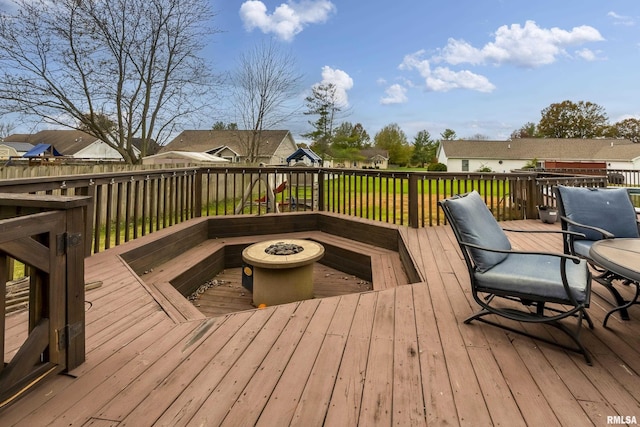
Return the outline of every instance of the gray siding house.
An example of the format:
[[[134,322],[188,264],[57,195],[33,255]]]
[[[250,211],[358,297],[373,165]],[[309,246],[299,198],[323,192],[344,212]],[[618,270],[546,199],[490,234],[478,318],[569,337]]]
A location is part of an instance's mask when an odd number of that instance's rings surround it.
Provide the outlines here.
[[[202,152],[210,154],[229,160],[230,164],[246,164],[248,160],[248,139],[253,131],[241,130],[185,130],[165,146],[160,149],[160,153],[167,151],[179,151]],[[268,165],[285,165],[288,157],[292,155],[298,148],[290,132],[286,130],[268,130],[262,132],[257,164],[260,163]]]

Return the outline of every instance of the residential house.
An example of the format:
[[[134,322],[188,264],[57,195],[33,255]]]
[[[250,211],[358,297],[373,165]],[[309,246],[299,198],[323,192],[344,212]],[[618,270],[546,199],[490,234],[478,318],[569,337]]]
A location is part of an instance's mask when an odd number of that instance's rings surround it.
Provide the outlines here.
[[[357,167],[362,168],[387,169],[389,165],[389,155],[387,150],[380,149],[374,148],[368,148],[360,151],[360,155],[365,159],[360,161],[359,160]]]
[[[519,169],[535,161],[537,167],[548,168],[591,168],[614,169],[640,169],[640,145],[625,139],[562,139],[540,138],[525,138],[506,141],[464,140],[445,140],[440,143],[437,154],[438,161],[446,165],[448,171],[455,172],[478,171],[487,168],[495,172],[508,172],[514,169]]]
[[[122,161],[123,159],[119,152],[105,142],[94,137],[85,132],[77,130],[44,130],[33,134],[15,134],[4,139],[7,141],[11,141],[27,143],[34,145],[41,144],[46,144],[52,146],[64,157],[92,161]],[[136,142],[134,140],[134,153],[139,156],[140,150],[135,146]]]
[[[389,163],[389,155],[387,150],[375,148],[366,148],[359,151],[356,158],[350,159],[333,158],[333,163],[336,167],[343,168],[366,169],[388,169]]]
[[[185,130],[165,146],[161,148],[160,153],[167,151],[179,151],[202,152],[214,155],[228,160],[232,164],[248,164],[248,142],[253,132],[246,130]],[[259,143],[258,157],[254,164],[277,165],[286,165],[288,157],[294,153],[298,148],[290,132],[286,130],[266,130],[261,132],[261,139]]]
[[[18,158],[23,156],[23,155],[34,147],[34,145],[30,143],[24,142],[15,142],[5,139],[0,145],[0,160],[7,160],[11,158]]]

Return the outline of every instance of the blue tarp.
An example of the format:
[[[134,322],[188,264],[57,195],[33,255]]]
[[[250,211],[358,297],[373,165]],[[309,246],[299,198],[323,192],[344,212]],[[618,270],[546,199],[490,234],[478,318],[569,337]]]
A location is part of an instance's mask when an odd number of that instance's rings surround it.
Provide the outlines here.
[[[23,155],[23,157],[38,157],[43,154],[50,156],[62,156],[52,145],[40,143],[35,146],[30,150]]]
[[[296,160],[297,161],[301,160],[305,156],[310,159],[314,163],[318,163],[322,162],[321,157],[311,150],[306,148],[298,148],[294,153],[287,158],[287,164],[292,160]]]

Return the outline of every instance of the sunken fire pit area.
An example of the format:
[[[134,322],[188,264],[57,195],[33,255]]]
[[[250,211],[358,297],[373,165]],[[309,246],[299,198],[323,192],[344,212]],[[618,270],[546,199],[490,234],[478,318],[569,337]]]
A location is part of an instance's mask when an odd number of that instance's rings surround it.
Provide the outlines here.
[[[313,298],[313,264],[324,256],[324,247],[318,243],[309,240],[295,239],[288,240],[269,240],[253,244],[244,249],[242,253],[243,261],[252,266],[253,276],[252,286],[253,302],[256,307],[263,305],[268,306],[304,300]]]
[[[313,265],[318,262],[326,266],[371,282],[372,288],[377,290],[420,281],[417,272],[400,237],[398,226],[323,212],[300,212],[250,216],[224,216],[195,218],[126,243],[116,248],[122,258],[147,286],[164,309],[178,320],[205,317],[187,298],[202,285],[226,269],[239,268],[249,263],[254,269],[253,306],[281,304],[313,297],[313,284],[296,279],[289,280],[286,276],[292,272],[308,278]],[[279,242],[294,243],[305,250],[283,255],[268,254],[265,249]],[[306,266],[306,272],[294,271]],[[288,281],[296,285],[281,285]],[[295,270],[286,272],[277,270]]]

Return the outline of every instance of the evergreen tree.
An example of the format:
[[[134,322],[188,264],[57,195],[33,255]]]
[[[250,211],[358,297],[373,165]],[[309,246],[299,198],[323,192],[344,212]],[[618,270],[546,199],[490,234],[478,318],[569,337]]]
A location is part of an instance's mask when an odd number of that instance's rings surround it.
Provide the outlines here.
[[[413,150],[411,158],[411,162],[415,164],[420,164],[422,168],[428,163],[432,163],[436,155],[438,143],[432,140],[429,132],[425,130],[422,130],[414,137]]]
[[[338,102],[336,90],[336,86],[332,83],[315,85],[312,89],[312,93],[306,98],[307,108],[304,115],[316,115],[319,117],[314,121],[309,121],[314,130],[301,136],[312,139],[311,148],[323,158],[328,153],[333,137],[334,130],[333,127],[336,114],[340,112],[341,108]]]
[[[457,135],[456,135],[455,131],[452,130],[447,128],[441,134],[441,140],[453,140],[457,139]]]

